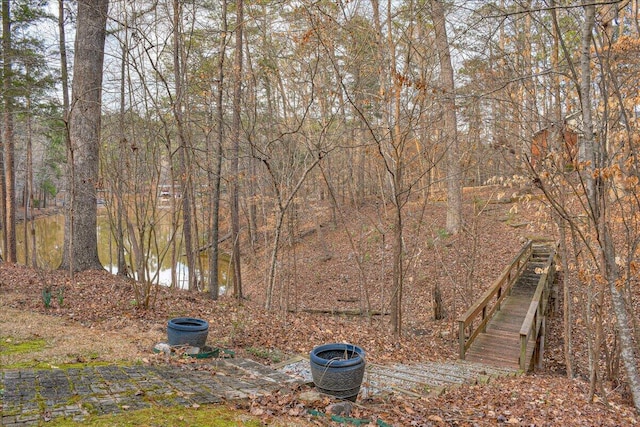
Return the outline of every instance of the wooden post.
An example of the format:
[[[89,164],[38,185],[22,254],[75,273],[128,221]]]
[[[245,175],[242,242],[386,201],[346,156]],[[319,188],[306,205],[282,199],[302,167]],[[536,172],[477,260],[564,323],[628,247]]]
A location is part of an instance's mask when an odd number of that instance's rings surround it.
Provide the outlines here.
[[[465,330],[464,321],[460,320],[458,321],[459,327],[459,358],[462,360],[466,359],[465,358]]]
[[[556,281],[556,261],[558,256],[556,251],[555,257],[554,255],[554,260],[550,269],[550,276],[552,281],[553,293],[553,312],[556,313],[559,311],[559,300],[558,293],[559,295],[558,285]]]
[[[527,340],[527,336],[522,334],[520,336],[520,356],[519,360],[520,364],[520,369],[524,372],[526,372],[526,358]]]
[[[485,305],[482,310],[482,314],[481,321],[483,322],[485,320],[486,316],[486,311],[487,307]],[[484,327],[483,325],[482,329],[484,333],[486,329],[486,323],[484,323]]]
[[[539,339],[538,353],[537,360],[537,369],[541,369],[543,364],[543,356],[546,334],[546,316],[542,316],[542,324]]]

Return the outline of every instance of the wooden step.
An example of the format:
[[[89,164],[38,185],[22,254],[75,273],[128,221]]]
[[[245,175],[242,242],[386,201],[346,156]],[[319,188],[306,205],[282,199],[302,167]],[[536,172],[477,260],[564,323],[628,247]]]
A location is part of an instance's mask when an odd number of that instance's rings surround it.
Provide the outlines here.
[[[504,334],[504,338],[507,339],[511,338],[514,339],[519,339],[520,326],[516,327],[518,328],[511,327],[507,325],[496,322],[487,326],[486,332],[484,333]]]
[[[513,359],[510,359],[487,354],[477,354],[473,352],[469,352],[466,357],[466,360],[477,363],[480,363],[499,367],[515,369],[519,369],[519,364],[517,360],[514,363]]]
[[[493,329],[479,335],[474,343],[474,347],[508,347],[516,345],[519,345],[519,334],[514,334],[504,331],[503,331]]]
[[[520,355],[519,346],[509,347],[510,348],[496,347],[496,351],[489,347],[481,347],[477,348],[474,346],[466,353],[465,360],[476,363],[489,364],[487,365],[502,367],[506,367],[514,369],[519,369],[519,357]],[[526,358],[528,366],[533,354],[533,345],[528,345]]]

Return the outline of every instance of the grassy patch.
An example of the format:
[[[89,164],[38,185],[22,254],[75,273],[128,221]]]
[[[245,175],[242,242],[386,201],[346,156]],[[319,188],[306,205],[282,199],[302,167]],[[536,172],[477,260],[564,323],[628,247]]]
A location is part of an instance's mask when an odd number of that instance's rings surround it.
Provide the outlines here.
[[[65,358],[68,361],[60,360],[53,362],[43,354],[49,345],[46,340],[41,338],[27,339],[20,339],[6,336],[0,338],[0,366],[4,369],[63,369],[82,368],[90,366],[104,366],[113,364],[113,362],[98,360],[99,355],[95,352],[89,353],[86,357],[81,355],[67,354]],[[130,362],[126,362],[125,365],[130,365]]]
[[[48,363],[36,361],[37,360],[24,361],[24,356],[19,356],[22,355],[36,353],[43,351],[47,345],[46,340],[39,338],[26,340],[22,340],[11,337],[0,337],[0,365],[4,369],[40,368],[52,368]]]
[[[113,362],[100,361],[85,363],[57,363],[55,364],[43,361],[32,360],[30,361],[23,361],[19,362],[2,364],[2,369],[34,369],[38,370],[43,369],[43,370],[52,369],[67,369],[91,367],[113,365]]]
[[[104,366],[112,364],[114,362],[101,361],[95,360],[92,356],[89,360],[80,362],[67,362],[53,363],[49,361],[39,360],[39,356],[34,356],[34,359],[25,360],[25,357],[13,357],[20,355],[36,354],[43,351],[47,346],[45,339],[19,340],[9,337],[2,337],[0,340],[0,364],[3,369],[62,369],[83,368],[89,366]]]
[[[46,341],[43,339],[35,339],[22,341],[13,339],[12,337],[0,337],[0,356],[5,356],[35,352],[43,350],[46,346]]]
[[[140,410],[100,416],[90,415],[80,422],[74,421],[68,418],[56,418],[49,422],[48,426],[56,427],[79,426],[92,426],[96,427],[107,426],[145,426],[149,427],[178,426],[199,426],[226,427],[234,426],[257,427],[264,425],[260,420],[225,406],[215,405],[206,405],[198,408],[186,407],[154,407]]]

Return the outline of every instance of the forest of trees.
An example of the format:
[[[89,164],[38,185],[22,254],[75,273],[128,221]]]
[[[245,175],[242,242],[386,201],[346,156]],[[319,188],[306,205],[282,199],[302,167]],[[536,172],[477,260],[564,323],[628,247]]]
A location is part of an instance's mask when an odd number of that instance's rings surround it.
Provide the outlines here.
[[[402,329],[402,299],[408,260],[404,246],[405,204],[440,190],[447,199],[446,233],[463,233],[462,187],[493,183],[531,182],[544,193],[560,237],[564,277],[565,348],[568,376],[572,375],[571,323],[577,309],[588,314],[589,347],[591,364],[592,394],[623,367],[636,405],[640,409],[637,290],[640,207],[638,187],[640,27],[637,0],[604,1],[520,0],[474,1],[450,0],[271,1],[147,0],[2,0],[2,143],[0,183],[3,227],[2,256],[4,262],[16,262],[16,211],[31,212],[59,194],[64,195],[66,216],[64,268],[71,272],[99,267],[95,228],[97,199],[104,197],[118,250],[118,272],[138,278],[138,299],[148,306],[154,278],[144,260],[157,241],[154,230],[158,198],[169,193],[174,234],[182,237],[164,256],[187,255],[189,289],[208,289],[213,299],[218,298],[217,258],[222,243],[233,259],[233,295],[242,298],[241,254],[259,244],[268,248],[269,258],[264,276],[264,308],[277,309],[279,251],[305,200],[326,200],[337,213],[345,205],[357,208],[374,199],[393,210],[393,255],[392,328],[400,336]],[[28,264],[37,267],[33,238],[24,233]],[[570,283],[581,283],[585,292],[571,296]],[[577,147],[568,146],[567,133],[577,134]],[[197,254],[209,250],[208,267]]]

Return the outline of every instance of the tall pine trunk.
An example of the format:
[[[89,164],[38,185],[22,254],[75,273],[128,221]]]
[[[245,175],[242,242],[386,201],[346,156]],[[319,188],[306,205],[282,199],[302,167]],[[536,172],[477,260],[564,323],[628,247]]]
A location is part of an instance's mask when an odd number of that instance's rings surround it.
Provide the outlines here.
[[[13,117],[12,74],[12,52],[11,31],[10,0],[2,0],[2,20],[3,80],[3,129],[2,134],[4,161],[4,211],[3,215],[4,237],[4,260],[11,263],[16,263],[16,227],[15,184],[14,154]]]
[[[100,129],[101,123],[101,95],[108,0],[79,0],[78,5],[73,79],[72,86],[71,109],[69,113],[69,144],[68,149],[67,192],[64,249],[64,254],[61,268],[73,271],[82,271],[90,269],[101,269],[97,248],[97,197],[96,193],[98,180]]]
[[[444,137],[446,149],[446,158],[447,206],[446,229],[450,234],[455,234],[460,230],[462,219],[461,173],[456,111],[455,96],[454,73],[452,65],[446,27],[444,8],[442,2],[437,0],[431,0],[431,13],[434,26],[436,48],[438,52],[440,71],[440,82],[444,96],[443,104],[444,128]]]

